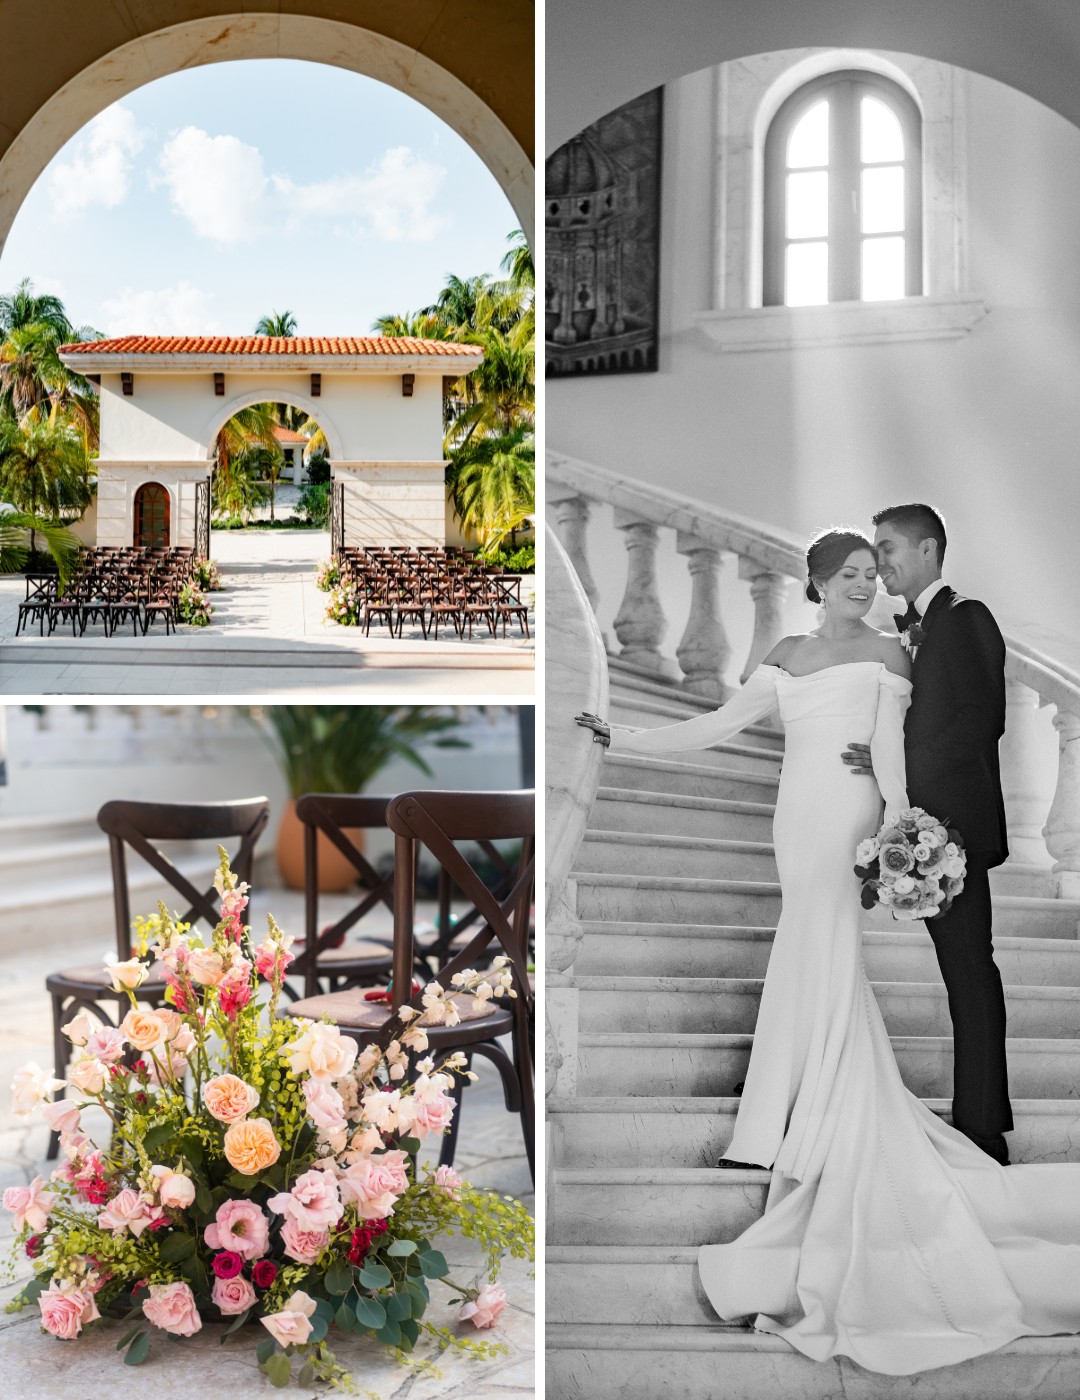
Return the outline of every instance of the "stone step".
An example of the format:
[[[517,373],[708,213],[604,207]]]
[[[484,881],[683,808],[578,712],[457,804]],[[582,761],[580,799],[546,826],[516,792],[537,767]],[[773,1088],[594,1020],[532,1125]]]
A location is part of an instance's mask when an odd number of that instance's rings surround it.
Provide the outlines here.
[[[637,1239],[643,1244],[690,1245],[731,1242],[763,1214],[770,1178],[767,1170],[722,1170],[715,1167],[603,1167],[592,1169],[570,1168],[556,1169],[548,1210],[548,1236],[550,1243],[619,1244]]]
[[[737,1097],[607,1097],[549,1098],[546,1106],[552,1131],[552,1161],[559,1167],[646,1166],[711,1167],[730,1142],[739,1105]],[[1076,1099],[1012,1099],[1014,1130],[1007,1136],[1012,1162],[1080,1161],[1080,1103]],[[951,1122],[951,1101],[942,1097],[923,1100],[933,1112]]]
[[[1074,1400],[1080,1368],[1080,1337],[1022,1338],[987,1355],[911,1377],[874,1374],[841,1357],[818,1362],[801,1355],[782,1338],[724,1324],[712,1315],[708,1326],[658,1325],[649,1321],[654,1310],[647,1307],[631,1324],[549,1323],[546,1332],[546,1382],[548,1395],[563,1400],[645,1400],[671,1395],[680,1400],[761,1400],[765,1397],[798,1397],[803,1400],[903,1400],[945,1398],[955,1400]],[[561,1259],[558,1282],[562,1283],[576,1261]],[[590,1255],[579,1264],[588,1273],[596,1264]],[[601,1263],[596,1282],[615,1271]],[[621,1267],[628,1272],[636,1263],[627,1259]],[[624,1295],[628,1302],[634,1291],[626,1288]]]
[[[685,687],[658,680],[641,670],[614,666],[609,661],[609,686],[613,702],[623,699],[648,698],[657,704],[657,714],[666,713],[674,720],[715,711],[718,707],[718,701],[694,693]],[[743,730],[744,734],[753,735],[766,745],[782,752],[784,745],[784,736],[782,728],[763,725],[752,725]]]
[[[97,825],[95,814],[87,813],[83,815],[73,815],[58,817],[52,814],[8,816],[0,817],[0,860],[6,854],[21,848],[30,848],[40,846],[44,840],[54,840],[59,843],[75,839],[82,840],[96,835],[99,840],[107,840]]]
[[[734,839],[768,842],[772,839],[773,808],[771,804],[688,796],[682,794],[601,786],[591,814],[591,826],[599,830]]]
[[[753,1037],[749,1034],[692,1034],[628,1032],[611,1033],[579,1032],[578,1092],[584,1095],[703,1096],[729,1096],[745,1077]],[[1080,1097],[1080,1040],[1008,1038],[1006,1046],[1010,1092],[1019,1098],[1074,1099]],[[941,1098],[951,1094],[953,1081],[952,1037],[913,1037],[892,1035],[891,1040],[904,1083],[912,1093],[924,1098]]]
[[[545,1249],[547,1323],[572,1323],[585,1326],[601,1326],[615,1323],[678,1324],[684,1329],[696,1326],[727,1327],[712,1310],[697,1279],[696,1249],[687,1246],[627,1245],[577,1245],[549,1244]]]
[[[635,976],[659,975],[677,977],[764,977],[775,931],[769,928],[588,921],[583,924],[584,936],[574,967],[576,976],[601,976],[613,973]],[[1080,987],[1080,941],[1061,938],[1039,939],[998,936],[994,940],[994,956],[1005,983],[1018,985]],[[871,980],[891,982],[931,982],[940,979],[934,944],[920,923],[905,929],[863,931],[863,961]]]
[[[579,1025],[582,1031],[616,1032],[630,1028],[651,1033],[752,1033],[757,1022],[763,979],[605,976],[575,979],[579,992]],[[1007,1035],[1016,1038],[1061,1039],[1080,1037],[1080,988],[1006,986]],[[952,1035],[952,1025],[945,986],[939,982],[874,982],[873,992],[890,1034],[916,1037]]]
[[[780,910],[780,887],[778,883],[733,880],[583,872],[577,874],[578,916],[585,920],[607,920],[622,923],[654,922],[699,924],[712,921],[720,909],[730,923],[759,927],[775,926]],[[1080,916],[1080,901],[1024,898],[1016,896],[994,896],[994,929],[999,936],[1076,938]],[[877,910],[866,913],[867,926],[884,930],[895,928],[897,922],[885,911]]]
[[[777,872],[774,849],[771,843],[697,836],[651,834],[597,829],[593,826],[587,833],[576,858],[576,870],[615,874],[646,871],[651,875],[757,881],[777,880]]]
[[[725,742],[705,749],[689,749],[685,752],[696,763],[753,772],[772,777],[779,776],[782,753],[774,748],[766,746],[752,736],[742,735]],[[672,723],[688,716],[673,716],[658,709],[651,700],[627,697],[612,700],[610,719],[615,725],[639,729],[653,729]]]
[[[690,796],[767,803],[774,803],[780,778],[736,770],[729,766],[722,768],[704,763],[626,753],[606,752],[602,770],[604,783],[637,790],[662,791]]]
[[[24,840],[17,844],[0,841],[0,908],[23,887],[32,889],[40,905],[42,888],[51,889],[58,876],[63,880],[104,874],[106,878],[111,878],[108,838],[97,828],[87,828],[84,834],[74,830],[45,838],[40,832],[36,841]]]

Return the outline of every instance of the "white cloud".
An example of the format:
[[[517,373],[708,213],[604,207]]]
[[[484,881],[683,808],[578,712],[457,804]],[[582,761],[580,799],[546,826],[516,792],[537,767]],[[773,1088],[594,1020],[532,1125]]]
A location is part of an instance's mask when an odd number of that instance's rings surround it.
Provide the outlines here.
[[[118,103],[104,110],[76,137],[70,158],[52,167],[48,180],[48,191],[54,212],[60,217],[69,218],[95,203],[111,208],[122,203],[127,196],[134,157],[144,145],[145,134],[138,126],[134,112]]]
[[[360,175],[345,174],[307,185],[295,185],[285,178],[275,177],[275,186],[288,200],[291,221],[304,215],[349,220],[358,228],[385,242],[429,242],[450,226],[450,218],[432,209],[447,171],[403,145],[389,149]]]
[[[169,189],[174,209],[185,218],[198,235],[229,246],[254,240],[267,219],[274,217],[266,199],[268,183],[260,151],[232,135],[214,136],[195,126],[188,126],[170,137],[161,152],[158,163],[160,179]]]
[[[100,307],[107,337],[128,334],[219,334],[222,328],[210,311],[215,296],[182,280],[177,285],[159,289],[135,290],[127,286],[115,297],[105,300]]]

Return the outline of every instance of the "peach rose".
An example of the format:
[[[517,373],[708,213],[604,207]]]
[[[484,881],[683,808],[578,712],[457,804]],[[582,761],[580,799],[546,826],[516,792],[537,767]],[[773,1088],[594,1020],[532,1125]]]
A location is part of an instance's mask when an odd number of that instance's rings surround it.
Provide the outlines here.
[[[126,1014],[121,1024],[121,1028],[129,1042],[139,1051],[148,1051],[163,1043],[165,1036],[165,1027],[154,1013],[134,1008]]]
[[[458,1315],[459,1321],[470,1321],[478,1328],[485,1328],[493,1326],[506,1305],[506,1295],[503,1289],[496,1285],[489,1285],[480,1289],[477,1295],[462,1307]]]
[[[40,1295],[38,1301],[44,1328],[55,1336],[62,1339],[73,1339],[78,1336],[85,1324],[100,1317],[92,1290],[76,1289],[69,1283],[58,1283],[54,1280],[46,1291]]]
[[[83,1046],[91,1035],[100,1028],[100,1022],[85,1010],[81,1010],[70,1022],[61,1027],[62,1032],[77,1046]]]
[[[317,1078],[336,1080],[344,1077],[351,1069],[357,1057],[358,1049],[356,1042],[342,1035],[337,1026],[308,1022],[305,1030],[298,1040],[284,1047],[282,1053],[287,1056],[294,1074],[308,1073]]]
[[[107,954],[104,959],[105,967],[113,991],[135,990],[145,981],[148,971],[146,964],[140,958],[132,958],[121,962]]]
[[[149,1285],[149,1296],[142,1304],[143,1313],[152,1324],[167,1332],[181,1336],[191,1336],[202,1328],[202,1320],[197,1309],[194,1297],[188,1284],[180,1280],[164,1285]]]
[[[212,1301],[224,1316],[237,1315],[247,1311],[256,1301],[255,1291],[251,1283],[241,1275],[230,1279],[216,1278],[212,1292]]]
[[[213,987],[219,983],[224,973],[224,963],[222,957],[212,949],[196,949],[191,951],[188,962],[188,971],[193,981],[201,985]]]
[[[245,1175],[255,1175],[272,1165],[278,1160],[281,1150],[268,1120],[260,1118],[231,1123],[225,1135],[223,1147],[226,1158],[235,1170]]]
[[[287,1301],[283,1310],[275,1314],[261,1318],[262,1324],[282,1347],[287,1347],[291,1344],[301,1344],[307,1340],[313,1329],[309,1319],[316,1309],[316,1301],[299,1289],[293,1293]]]
[[[167,1008],[155,1008],[151,1014],[160,1021],[164,1030],[164,1037],[166,1041],[173,1041],[184,1026],[183,1018],[177,1011]]]
[[[80,1061],[69,1070],[69,1082],[87,1094],[96,1095],[102,1092],[109,1077],[107,1064],[93,1057],[89,1057]]]
[[[202,1095],[208,1111],[220,1122],[235,1123],[244,1118],[258,1105],[260,1096],[257,1090],[233,1074],[225,1074],[210,1080],[203,1086]]]

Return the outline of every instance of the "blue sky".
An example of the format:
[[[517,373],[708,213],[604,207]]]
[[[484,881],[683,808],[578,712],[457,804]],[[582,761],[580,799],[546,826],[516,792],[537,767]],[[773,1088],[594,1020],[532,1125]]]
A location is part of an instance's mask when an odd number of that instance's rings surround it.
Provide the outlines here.
[[[0,259],[0,290],[9,291],[25,276],[63,298],[71,319],[108,333],[251,333],[260,315],[291,308],[301,335],[366,334],[376,315],[414,310],[434,300],[447,274],[496,273],[517,219],[493,176],[462,139],[423,106],[387,86],[344,70],[290,59],[223,63],[172,75],[141,88],[98,116],[62,149],[39,178],[19,212]]]

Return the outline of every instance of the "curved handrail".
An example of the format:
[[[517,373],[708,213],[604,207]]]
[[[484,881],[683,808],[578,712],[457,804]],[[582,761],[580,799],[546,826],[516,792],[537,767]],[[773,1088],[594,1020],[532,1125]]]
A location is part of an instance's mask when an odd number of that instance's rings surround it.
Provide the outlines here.
[[[642,481],[630,479],[607,468],[551,451],[547,452],[547,485],[567,488],[587,498],[611,504],[650,523],[688,533],[714,547],[736,553],[800,581],[805,581],[805,548],[794,535],[764,523]],[[1032,688],[1045,700],[1072,714],[1080,715],[1080,642],[1046,627],[1024,625],[1025,636],[1017,635],[1016,624],[1007,621],[1001,630],[1007,647],[1006,675]]]

